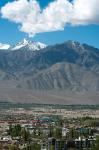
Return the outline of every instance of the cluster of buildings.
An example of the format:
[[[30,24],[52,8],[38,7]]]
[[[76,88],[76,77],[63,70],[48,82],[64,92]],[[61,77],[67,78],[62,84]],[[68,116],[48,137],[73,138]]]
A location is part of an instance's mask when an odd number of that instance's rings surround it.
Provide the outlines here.
[[[72,110],[48,108],[37,108],[26,110],[22,108],[18,108],[16,109],[2,110],[0,114],[0,146],[3,146],[3,149],[8,149],[9,145],[15,145],[17,148],[22,149],[27,146],[27,143],[24,143],[21,139],[21,137],[12,137],[12,136],[8,134],[9,128],[10,125],[14,126],[18,124],[19,125],[20,125],[22,129],[26,129],[26,131],[29,131],[31,138],[31,142],[32,144],[36,142],[36,143],[40,144],[40,150],[52,150],[50,149],[57,150],[67,150],[71,147],[73,148],[80,149],[81,146],[83,150],[85,148],[90,148],[94,143],[96,140],[96,136],[99,135],[99,127],[98,125],[95,129],[94,135],[90,136],[88,135],[87,137],[81,136],[69,139],[67,139],[67,136],[71,129],[73,128],[78,131],[80,132],[82,129],[83,127],[85,131],[88,127],[80,125],[80,120],[76,118],[80,118],[88,116],[89,117],[93,117],[98,119],[99,114],[99,110]],[[54,129],[58,127],[61,129],[61,137],[59,138],[60,137],[49,136],[51,131],[50,132],[50,127],[54,127],[52,128]],[[66,122],[62,122],[62,124],[60,120],[66,120]],[[93,128],[91,127],[90,127],[91,129]]]
[[[54,150],[68,150],[70,148],[82,149],[86,148],[90,148],[94,143],[96,139],[91,137],[87,139],[88,138],[83,138],[79,137],[79,138],[72,141],[60,140],[61,139],[50,138],[48,139],[47,144],[45,144],[43,143],[41,147],[41,150],[50,150],[51,148],[52,146]]]

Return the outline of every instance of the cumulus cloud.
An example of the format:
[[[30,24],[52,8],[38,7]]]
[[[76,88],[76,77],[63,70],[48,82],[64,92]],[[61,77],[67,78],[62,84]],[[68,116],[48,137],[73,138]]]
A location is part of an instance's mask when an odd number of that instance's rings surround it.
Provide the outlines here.
[[[71,21],[70,23],[74,25],[79,25],[94,24],[99,24],[99,0],[74,0],[73,3],[73,11],[72,9],[73,13],[73,16],[71,16]]]
[[[31,36],[32,36],[38,33],[49,32],[53,31],[64,30],[64,26],[65,28],[66,24],[75,25],[98,24],[99,22],[99,10],[98,8],[99,4],[99,0],[73,0],[72,3],[67,0],[56,0],[50,3],[47,7],[42,10],[39,4],[36,0],[15,0],[15,1],[7,3],[6,5],[1,8],[1,12],[2,18],[8,19],[13,22],[21,24],[20,31],[22,31],[29,34]]]

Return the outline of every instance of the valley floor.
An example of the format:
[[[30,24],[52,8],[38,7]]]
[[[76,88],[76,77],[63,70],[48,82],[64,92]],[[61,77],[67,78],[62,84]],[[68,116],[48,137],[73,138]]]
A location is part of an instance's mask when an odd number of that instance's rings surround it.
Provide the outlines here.
[[[4,87],[4,88],[0,86],[0,101],[10,101],[15,102],[30,103],[34,103],[51,104],[64,104],[62,105],[67,104],[88,104],[92,105],[99,104],[99,93],[97,92],[69,92],[57,90],[58,91],[52,90],[54,91],[40,91],[30,90],[18,88],[19,89],[15,88],[9,88],[10,86],[11,85],[7,86],[9,85],[6,86],[7,88]]]

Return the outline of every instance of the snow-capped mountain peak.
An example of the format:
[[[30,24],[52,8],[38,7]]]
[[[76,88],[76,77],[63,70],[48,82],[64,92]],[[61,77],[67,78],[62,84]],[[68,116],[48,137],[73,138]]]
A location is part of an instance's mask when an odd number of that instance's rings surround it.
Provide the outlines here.
[[[39,42],[35,42],[25,39],[23,39],[23,40],[13,47],[12,50],[18,50],[23,48],[34,51],[37,50],[39,50],[44,48],[47,46],[44,44]]]
[[[21,49],[25,50],[29,50],[34,51],[42,49],[46,47],[48,45],[39,42],[35,42],[24,38],[24,39],[15,45],[13,46],[14,45],[10,46],[9,44],[4,44],[0,43],[0,50],[10,50],[12,51],[17,50],[21,50],[19,49],[23,50]]]
[[[9,44],[4,44],[0,43],[0,50],[7,50],[11,47],[10,46]]]
[[[25,45],[29,43],[29,41],[24,38],[23,41],[24,46]]]

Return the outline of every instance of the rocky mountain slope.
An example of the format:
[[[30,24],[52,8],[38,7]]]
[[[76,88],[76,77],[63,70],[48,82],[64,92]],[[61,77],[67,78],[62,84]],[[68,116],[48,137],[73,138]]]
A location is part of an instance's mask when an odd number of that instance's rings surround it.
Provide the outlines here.
[[[66,89],[67,90],[80,91],[84,90],[85,91],[98,91],[99,89],[99,50],[95,48],[85,44],[81,44],[77,42],[73,41],[68,41],[64,43],[51,46],[47,46],[47,48],[43,43],[43,48],[42,45],[38,52],[38,47],[34,50],[33,50],[36,45],[37,47],[37,43],[35,44],[31,42],[28,42],[24,40],[22,47],[22,42],[18,44],[20,45],[18,50],[15,49],[19,47],[18,46],[14,46],[16,47],[12,49],[6,50],[0,50],[0,81],[6,82],[4,81],[7,80],[15,82],[16,88],[21,87],[19,88],[24,88],[44,90],[46,89],[49,90],[58,89],[62,90]],[[30,47],[32,43],[32,49],[31,51]]]
[[[60,90],[73,91],[98,91],[99,89],[99,76],[96,74],[90,71],[87,71],[83,69],[79,66],[74,64],[63,62],[65,63],[58,63],[54,65],[53,65],[49,68],[39,72],[32,76],[26,77],[24,81],[23,79],[21,83],[19,83],[19,87],[25,87],[29,89],[44,90],[54,90],[52,89]]]
[[[43,100],[48,103],[49,99],[52,99],[52,102],[59,103],[62,99],[64,104],[66,98],[66,94],[70,93],[67,101],[71,103],[71,100],[73,103],[73,98],[76,97],[74,103],[76,103],[82,99],[85,104],[85,97],[89,104],[89,97],[92,99],[92,93],[94,93],[94,100],[98,103],[99,83],[99,49],[93,47],[86,44],[81,44],[78,42],[72,41],[68,41],[63,43],[50,46],[45,46],[47,45],[37,42],[33,42],[24,40],[13,46],[11,46],[7,49],[0,49],[0,100],[6,100],[6,99],[10,100],[15,99],[15,101],[20,100],[24,101],[28,100],[34,100],[38,101],[43,102]],[[74,96],[75,93],[84,93],[80,95]],[[87,96],[83,95],[87,92]],[[90,97],[89,93],[91,93],[91,97]],[[70,96],[73,95],[73,97]],[[93,100],[92,103],[93,105]]]

